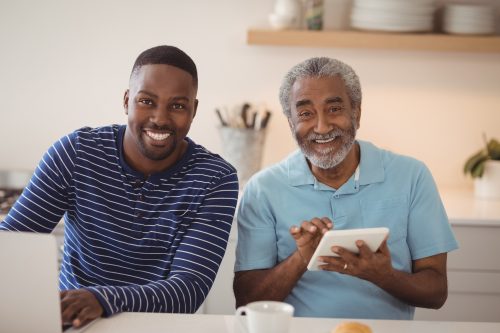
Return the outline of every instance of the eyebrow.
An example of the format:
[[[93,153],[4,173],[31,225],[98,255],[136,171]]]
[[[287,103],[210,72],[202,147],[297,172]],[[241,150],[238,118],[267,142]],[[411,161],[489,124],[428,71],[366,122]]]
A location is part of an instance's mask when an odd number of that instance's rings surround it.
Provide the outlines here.
[[[330,97],[325,100],[326,105],[327,104],[334,103],[342,103],[343,101],[343,99],[341,97],[337,96],[335,97]],[[305,100],[300,100],[296,102],[295,106],[298,108],[305,105],[312,105],[312,104],[311,100],[307,99],[303,99]]]
[[[335,97],[328,98],[324,101],[328,104],[331,103],[342,103],[343,101],[344,100],[340,97],[339,96]]]
[[[152,97],[157,98],[158,96],[154,94],[144,90],[140,90],[136,92],[138,93],[136,94],[144,94]]]
[[[154,98],[158,98],[158,96],[157,95],[147,91],[143,90],[140,90],[136,93],[139,94],[144,94],[150,96]],[[189,98],[184,96],[176,96],[170,99],[172,100],[179,101],[179,100],[183,100],[187,102],[189,102]]]
[[[310,100],[306,99],[302,100],[300,100],[296,102],[295,107],[298,108],[305,105],[310,105],[313,103]]]

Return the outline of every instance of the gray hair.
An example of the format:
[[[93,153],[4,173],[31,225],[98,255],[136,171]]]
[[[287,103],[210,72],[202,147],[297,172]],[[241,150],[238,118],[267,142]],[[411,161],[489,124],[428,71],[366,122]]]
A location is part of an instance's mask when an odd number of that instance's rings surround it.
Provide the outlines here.
[[[306,60],[296,65],[285,75],[280,88],[279,97],[282,108],[287,118],[291,118],[291,112],[290,97],[293,84],[299,79],[309,77],[332,77],[339,76],[344,82],[354,111],[360,107],[362,97],[361,88],[358,76],[350,66],[338,60],[325,57],[314,57]]]

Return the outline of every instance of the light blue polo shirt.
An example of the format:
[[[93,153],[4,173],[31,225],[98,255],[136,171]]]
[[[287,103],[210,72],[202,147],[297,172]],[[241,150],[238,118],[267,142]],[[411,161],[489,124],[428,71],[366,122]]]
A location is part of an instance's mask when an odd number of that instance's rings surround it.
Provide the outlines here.
[[[387,226],[391,230],[388,242],[394,268],[411,273],[412,261],[418,259],[453,250],[458,248],[435,184],[430,172],[424,164],[412,158],[399,155],[378,148],[368,142],[358,141],[361,153],[359,181],[354,182],[354,175],[342,186],[336,190],[317,181],[311,172],[303,154],[298,150],[281,162],[256,174],[247,184],[238,209],[238,241],[236,255],[235,271],[271,268],[291,255],[296,249],[296,244],[289,232],[291,226],[316,217],[329,217],[334,223],[334,229],[345,229]],[[373,284],[364,280],[334,272],[306,271],[285,301],[295,306],[295,316],[322,317],[388,319],[413,319],[414,307],[400,301]]]

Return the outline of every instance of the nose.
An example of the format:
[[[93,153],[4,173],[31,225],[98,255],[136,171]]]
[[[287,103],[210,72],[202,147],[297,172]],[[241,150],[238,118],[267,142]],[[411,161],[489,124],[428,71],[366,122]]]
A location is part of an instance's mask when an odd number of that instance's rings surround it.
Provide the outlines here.
[[[171,120],[170,115],[166,107],[163,107],[159,105],[154,109],[150,115],[149,119],[150,121],[158,126],[163,126],[169,124]]]
[[[324,134],[329,133],[332,129],[332,127],[328,120],[328,117],[321,112],[319,112],[317,118],[317,120],[315,126],[315,132],[319,134]]]

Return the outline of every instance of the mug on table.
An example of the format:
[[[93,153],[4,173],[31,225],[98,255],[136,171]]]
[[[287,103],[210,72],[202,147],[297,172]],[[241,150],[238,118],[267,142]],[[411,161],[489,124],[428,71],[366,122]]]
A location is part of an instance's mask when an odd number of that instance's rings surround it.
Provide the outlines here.
[[[289,330],[290,322],[294,312],[294,307],[291,305],[283,302],[271,301],[259,301],[250,303],[245,306],[240,307],[235,311],[236,319],[247,333],[287,333]],[[241,317],[244,312],[247,317]]]

